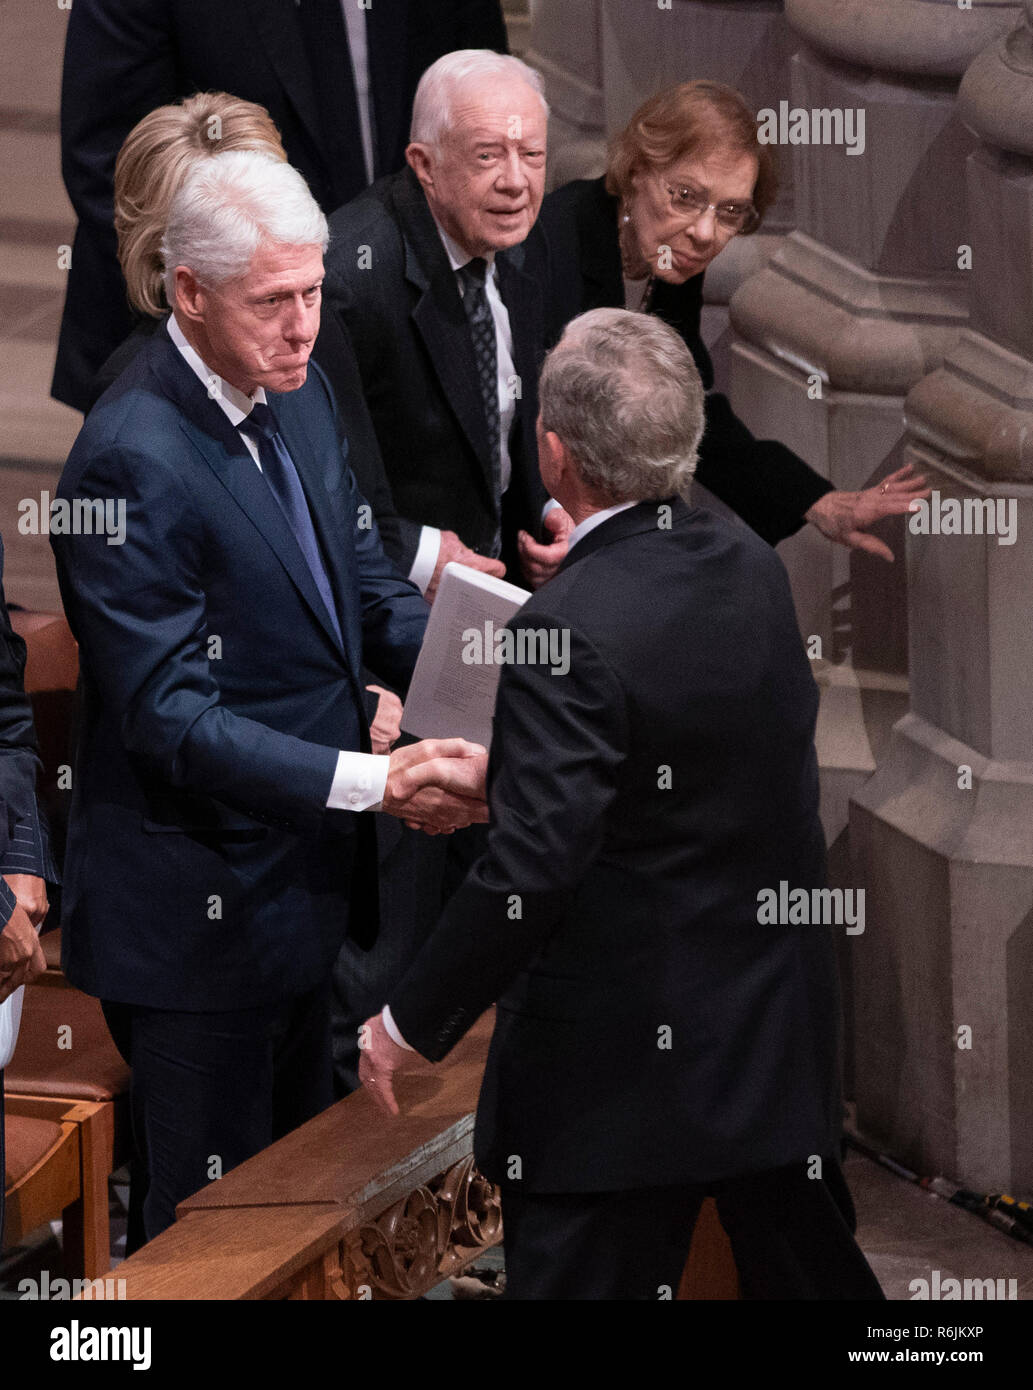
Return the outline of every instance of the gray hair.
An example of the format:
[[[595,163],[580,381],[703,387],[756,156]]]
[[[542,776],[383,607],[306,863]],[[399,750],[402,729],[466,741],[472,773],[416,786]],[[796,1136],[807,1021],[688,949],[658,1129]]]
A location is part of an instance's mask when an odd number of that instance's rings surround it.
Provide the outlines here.
[[[319,244],[325,252],[328,242],[327,221],[299,172],[268,153],[249,150],[228,151],[197,162],[188,172],[172,202],[161,248],[166,299],[174,304],[174,268],[187,265],[201,284],[212,287],[245,274],[261,242],[268,241],[294,246]]]
[[[544,95],[544,81],[537,71],[515,57],[483,49],[463,49],[447,54],[440,58],[423,73],[415,93],[409,142],[425,144],[437,148],[451,123],[453,103],[462,86],[489,78],[508,78],[521,80],[539,96],[544,113],[548,118],[549,108]]]
[[[542,429],[555,433],[572,454],[583,482],[596,493],[617,502],[667,498],[684,490],[694,470],[704,422],[704,389],[692,355],[677,333],[657,317],[608,308],[591,310],[572,321],[544,364],[539,386]]]

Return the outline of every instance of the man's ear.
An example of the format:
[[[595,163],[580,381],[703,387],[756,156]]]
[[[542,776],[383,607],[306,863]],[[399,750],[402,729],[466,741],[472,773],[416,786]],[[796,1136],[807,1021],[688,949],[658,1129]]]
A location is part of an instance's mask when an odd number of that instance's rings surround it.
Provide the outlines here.
[[[433,190],[434,182],[434,158],[431,146],[418,142],[413,142],[407,148],[405,154],[406,159],[425,191]]]
[[[199,323],[203,318],[206,296],[206,292],[189,268],[184,266],[176,266],[174,273],[174,302],[173,307],[177,315]]]
[[[549,464],[558,484],[562,486],[570,479],[572,473],[576,473],[570,453],[567,447],[556,433],[551,431],[544,431],[542,435],[542,442],[547,453]]]

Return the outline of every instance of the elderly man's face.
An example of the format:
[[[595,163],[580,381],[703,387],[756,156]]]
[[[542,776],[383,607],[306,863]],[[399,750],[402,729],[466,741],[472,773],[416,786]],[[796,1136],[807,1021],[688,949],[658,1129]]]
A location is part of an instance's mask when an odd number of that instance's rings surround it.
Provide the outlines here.
[[[188,271],[177,270],[177,318],[185,311],[199,338],[198,349],[206,365],[248,396],[259,386],[276,393],[296,390],[305,383],[310,353],[319,329],[323,259],[320,245],[292,246],[267,241],[259,247],[246,274],[212,289],[198,285]]]
[[[480,256],[519,244],[528,236],[539,213],[544,192],[546,156],[546,119],[539,96],[524,82],[512,79],[492,80],[466,86],[453,101],[451,124],[438,151],[417,143],[409,147],[408,157],[424,189],[433,214],[441,226],[471,255]]]

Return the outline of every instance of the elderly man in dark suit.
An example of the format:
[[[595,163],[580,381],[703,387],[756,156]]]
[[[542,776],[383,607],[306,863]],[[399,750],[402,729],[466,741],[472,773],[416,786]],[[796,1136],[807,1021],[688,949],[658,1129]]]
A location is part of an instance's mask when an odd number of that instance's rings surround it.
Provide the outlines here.
[[[385,550],[431,600],[446,562],[455,561],[519,583],[539,583],[561,557],[569,518],[557,507],[544,517],[548,499],[538,476],[535,445],[536,383],[545,332],[540,280],[525,262],[525,242],[537,217],[544,192],[547,112],[538,75],[517,59],[483,51],[460,51],[441,58],[423,75],[416,93],[407,169],[380,182],[331,216],[324,324],[314,352],[333,382],[347,384],[356,360],[393,508],[384,530]],[[459,835],[447,847],[407,836],[401,827],[380,825],[384,932],[374,951],[359,958],[346,943],[336,980],[335,1063],[341,1089],[357,1084],[357,1027],[407,965],[438,914],[443,883],[460,879],[478,846]]]
[[[62,92],[62,167],[67,191],[79,218],[52,394],[78,409],[87,409],[93,376],[132,328],[112,230],[112,182],[116,155],[129,130],[150,110],[198,91],[221,90],[265,106],[281,133],[289,161],[301,171],[327,213],[378,177],[402,165],[413,94],[421,72],[439,56],[464,45],[506,50],[506,31],[498,0],[378,0],[370,6],[347,0],[167,0],[77,0],[69,15]]]
[[[544,193],[547,112],[539,76],[516,58],[474,51],[448,54],[426,71],[417,90],[406,169],[376,185],[331,216],[326,288],[327,312],[351,337],[395,508],[407,522],[394,558],[431,599],[445,563],[454,560],[523,582],[522,560],[541,559],[532,536],[541,532],[545,496],[537,471],[534,432],[536,381],[545,331],[540,282],[526,270],[523,244],[535,223]],[[333,344],[320,340],[315,355],[335,378]]]
[[[836,1159],[841,1117],[837,1051],[839,1015],[834,941],[828,926],[769,925],[759,914],[760,895],[784,881],[809,893],[826,882],[813,735],[819,698],[797,630],[786,574],[774,552],[751,532],[684,503],[678,495],[692,468],[703,421],[703,391],[688,350],[667,324],[622,310],[598,310],[574,321],[542,372],[539,441],[543,479],[576,522],[564,567],[509,623],[517,659],[502,668],[489,769],[491,820],[488,847],[382,1012],[367,1022],[361,1073],[380,1103],[395,1111],[391,1073],[415,1050],[439,1061],[493,1000],[499,1009],[478,1109],[475,1154],[486,1176],[503,1185],[508,1297],[523,1298],[663,1298],[676,1290],[702,1198],[712,1192],[731,1239],[745,1296],[753,1298],[878,1298],[879,1288],[851,1235],[851,1211]]]
[[[330,1102],[329,972],[347,930],[368,938],[371,924],[349,917],[350,896],[376,868],[362,811],[376,806],[436,832],[485,818],[476,796],[477,759],[461,740],[371,755],[361,672],[365,662],[404,691],[425,631],[426,601],[390,564],[347,464],[347,437],[325,377],[308,363],[319,320],[326,221],[297,171],[259,152],[218,154],[191,170],[174,200],[163,248],[171,316],[91,412],[66,465],[57,495],[74,524],[51,529],[65,609],[80,645],[84,714],[66,863],[64,969],[73,984],[101,998],[113,1035],[131,1064],[134,1131],[148,1184],[142,1215],[148,1240],[172,1222],[177,1202]]]

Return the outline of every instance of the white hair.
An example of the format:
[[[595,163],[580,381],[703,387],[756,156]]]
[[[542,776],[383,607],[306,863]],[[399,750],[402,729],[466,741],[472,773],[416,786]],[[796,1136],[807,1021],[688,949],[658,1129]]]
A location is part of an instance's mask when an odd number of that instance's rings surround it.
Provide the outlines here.
[[[463,49],[444,55],[423,73],[415,94],[409,141],[437,147],[451,124],[453,103],[462,86],[483,82],[486,78],[519,80],[531,88],[539,98],[546,118],[550,111],[544,95],[544,81],[537,71],[515,57],[483,49]]]
[[[245,274],[260,244],[267,241],[293,246],[320,245],[325,252],[328,242],[327,222],[300,172],[264,151],[239,150],[222,153],[194,163],[173,199],[161,248],[166,299],[174,304],[174,268],[187,265],[200,283],[210,288]]]
[[[616,502],[667,498],[683,491],[693,473],[704,422],[704,390],[689,349],[675,330],[655,316],[609,308],[592,310],[571,321],[542,368],[539,390],[542,429],[556,434],[575,460],[580,477],[593,491]]]

